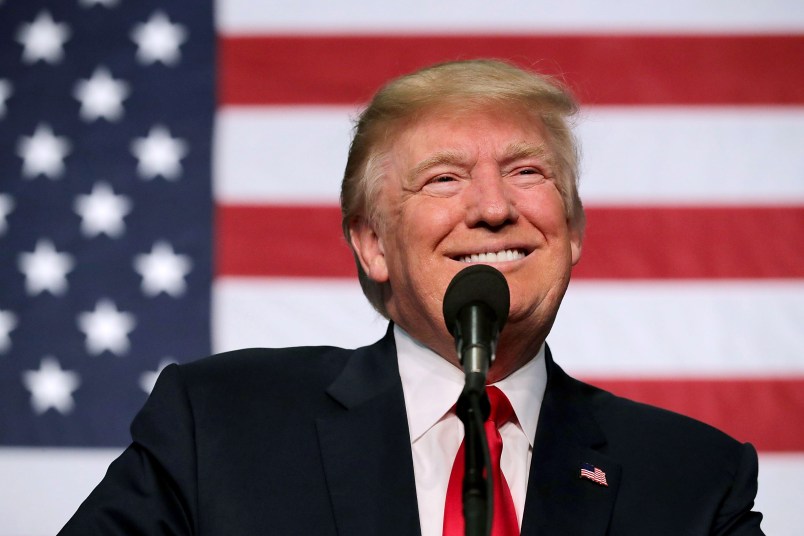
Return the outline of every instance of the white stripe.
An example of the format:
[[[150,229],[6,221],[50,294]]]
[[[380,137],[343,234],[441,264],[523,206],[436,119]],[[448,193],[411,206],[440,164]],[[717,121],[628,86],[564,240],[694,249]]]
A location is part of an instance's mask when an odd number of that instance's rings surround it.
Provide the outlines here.
[[[776,108],[655,108],[645,107],[631,108],[596,107],[580,122],[578,132],[582,147],[581,196],[592,203],[749,203],[804,203],[804,107]]]
[[[804,473],[804,453],[764,453],[759,455],[759,485],[756,503],[756,510],[762,512],[764,516],[762,527],[764,533],[768,535],[789,536],[800,535],[801,531],[800,511]]]
[[[804,333],[799,320],[804,317],[804,282],[753,282],[613,283],[573,281],[548,340],[558,361],[573,374],[600,377],[670,377],[699,376],[738,377],[804,374],[804,363],[798,349],[804,348]],[[314,279],[263,279],[221,278],[214,283],[214,349],[220,351],[250,346],[330,345],[352,347],[368,344],[382,336],[387,325],[367,304],[356,281]]]
[[[328,345],[352,348],[372,343],[383,336],[388,322],[372,309],[361,293],[358,282],[349,280],[233,278],[225,277],[216,279],[213,285],[213,317],[212,321],[213,351],[220,352],[246,347],[281,347],[305,345]]]
[[[654,377],[707,376],[727,377],[778,376],[804,373],[804,363],[799,350],[804,347],[804,332],[801,328],[801,320],[804,316],[804,281],[741,281],[628,282],[574,281],[570,286],[548,340],[557,358],[570,373],[583,376]]]
[[[589,107],[579,120],[578,133],[583,150],[581,192],[586,203],[666,204],[725,203],[766,204],[804,203],[804,107],[775,108]],[[342,107],[225,107],[218,113],[214,163],[215,192],[220,203],[337,203],[338,191],[346,159],[354,109]]]
[[[351,118],[356,111],[343,107],[295,107],[225,107],[219,111],[216,118],[213,163],[213,178],[216,199],[226,202],[281,202],[337,203],[340,184],[351,139]]]
[[[0,536],[42,536],[56,534],[62,527],[104,475],[109,464],[123,449],[115,449],[4,448],[0,449],[0,474],[4,480],[0,490]]]
[[[502,0],[495,2],[480,0],[408,0],[404,2],[375,2],[367,0],[349,0],[338,2],[323,0],[304,0],[293,2],[274,0],[217,0],[217,23],[225,34],[302,32],[341,33],[367,33],[436,32],[440,34],[463,31],[481,33],[508,32],[539,33],[558,32],[657,32],[726,31],[731,32],[792,31],[804,28],[804,5],[798,0],[678,0],[672,2],[657,0],[614,0],[607,2],[592,0]]]
[[[107,466],[120,453],[119,449],[74,450],[70,449],[22,449],[0,448],[0,472],[3,476],[4,485],[0,487],[0,536],[43,536],[56,534],[105,473]],[[762,453],[760,457],[759,490],[755,508],[766,515],[762,525],[766,534],[778,536],[797,536],[800,532],[799,513],[796,505],[801,495],[801,483],[804,479],[804,454],[778,454]]]

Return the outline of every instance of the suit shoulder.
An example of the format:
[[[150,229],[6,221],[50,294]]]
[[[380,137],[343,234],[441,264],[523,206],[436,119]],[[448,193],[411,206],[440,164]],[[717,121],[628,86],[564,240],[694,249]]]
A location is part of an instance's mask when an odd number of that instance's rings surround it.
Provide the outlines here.
[[[324,363],[333,359],[343,359],[350,355],[354,350],[328,346],[301,346],[297,347],[273,348],[246,348],[219,353],[180,365],[185,374],[193,375],[214,374],[241,369],[253,369],[268,366],[285,368],[312,362],[312,361]]]
[[[737,451],[741,445],[739,441],[717,428],[695,418],[673,411],[622,397],[592,385],[580,383],[592,401],[592,407],[596,418],[611,440],[639,437],[641,442],[655,447],[686,448],[691,444],[709,448],[714,456],[723,456]]]
[[[568,423],[581,442],[594,448],[583,455],[596,456],[603,470],[610,473],[617,488],[617,504],[632,506],[615,507],[612,532],[632,534],[654,533],[671,534],[723,533],[738,526],[757,526],[760,517],[751,511],[756,490],[758,463],[755,449],[700,421],[671,411],[621,397],[591,385],[572,379],[556,367],[552,369],[554,391],[551,395],[551,409]],[[651,521],[651,529],[647,525],[637,529],[633,523],[636,518]],[[639,517],[634,517],[634,505],[638,505]],[[568,408],[562,414],[555,408]]]
[[[348,357],[355,351],[336,347],[319,346],[313,347],[263,348],[248,348],[217,354],[178,366],[180,374],[189,389],[222,391],[233,389],[243,392],[251,388],[259,390],[271,389],[298,388],[304,385],[320,388],[329,384],[342,369]]]

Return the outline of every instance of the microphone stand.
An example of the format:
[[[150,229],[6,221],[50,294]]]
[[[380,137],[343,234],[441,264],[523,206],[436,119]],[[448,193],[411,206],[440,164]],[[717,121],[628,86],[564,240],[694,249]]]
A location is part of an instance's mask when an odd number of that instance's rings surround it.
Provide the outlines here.
[[[504,275],[493,267],[483,264],[475,264],[464,268],[455,275],[446,290],[442,307],[446,326],[455,339],[457,353],[465,372],[465,386],[457,402],[456,411],[464,426],[465,433],[464,442],[465,462],[462,492],[465,536],[490,536],[493,516],[493,482],[488,442],[485,431],[485,422],[491,410],[486,390],[487,373],[494,356],[498,336],[508,317],[510,302],[510,291]]]
[[[487,477],[491,467],[489,449],[484,424],[490,412],[490,405],[484,388],[481,392],[465,388],[457,402],[456,413],[464,425],[465,434],[464,443],[465,461],[463,486],[462,490],[465,536],[489,536],[491,532],[491,524],[493,512],[493,500],[492,479]]]
[[[456,413],[464,425],[465,470],[463,484],[463,508],[466,536],[490,536],[491,532],[493,511],[493,481],[490,477],[491,467],[489,449],[484,424],[490,413],[490,406],[485,387],[488,368],[492,358],[492,349],[476,340],[461,340],[458,350],[465,373],[465,386],[456,404]],[[461,313],[461,321],[476,322],[480,307],[467,307]]]

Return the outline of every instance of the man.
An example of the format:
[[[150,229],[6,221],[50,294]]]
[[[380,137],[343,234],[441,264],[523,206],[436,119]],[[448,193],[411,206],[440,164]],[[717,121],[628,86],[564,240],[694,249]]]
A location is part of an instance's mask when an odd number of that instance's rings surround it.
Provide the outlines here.
[[[705,425],[671,413],[630,402],[571,379],[554,363],[545,342],[581,251],[584,217],[577,191],[577,152],[567,120],[577,109],[571,97],[553,81],[500,62],[482,60],[441,64],[397,79],[379,91],[358,121],[342,186],[343,229],[356,258],[361,284],[372,305],[392,321],[386,336],[374,345],[352,351],[330,347],[244,350],[166,369],[132,428],[133,441],[61,534],[205,534],[395,535],[456,533],[448,488],[464,431],[454,409],[464,378],[441,313],[446,286],[460,270],[473,263],[490,264],[504,274],[511,291],[510,313],[487,378],[511,404],[512,420],[501,425],[503,487],[512,510],[513,533],[551,535],[759,535],[761,515],[751,511],[756,490],[756,451]]]

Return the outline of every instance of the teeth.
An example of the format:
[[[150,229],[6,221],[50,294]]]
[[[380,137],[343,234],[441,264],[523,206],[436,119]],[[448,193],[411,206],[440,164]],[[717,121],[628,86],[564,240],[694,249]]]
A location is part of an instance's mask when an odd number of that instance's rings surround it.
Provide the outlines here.
[[[519,250],[500,250],[502,251],[467,255],[459,258],[458,261],[466,263],[473,263],[482,262],[486,263],[512,261],[520,259],[525,257],[525,253]]]

